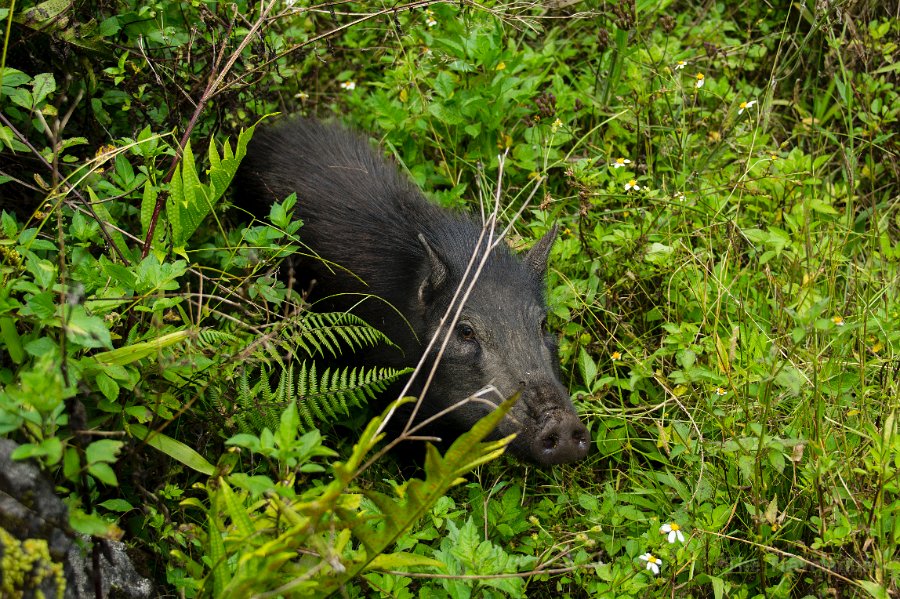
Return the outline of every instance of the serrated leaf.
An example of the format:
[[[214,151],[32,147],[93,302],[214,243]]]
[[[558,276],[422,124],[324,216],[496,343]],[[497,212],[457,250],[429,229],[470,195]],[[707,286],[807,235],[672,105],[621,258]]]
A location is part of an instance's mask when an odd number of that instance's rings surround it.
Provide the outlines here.
[[[118,486],[118,482],[115,473],[109,465],[101,462],[102,463],[96,463],[88,466],[88,473],[98,480],[109,486]]]
[[[449,107],[439,103],[432,103],[428,105],[428,111],[441,122],[453,126],[463,124],[465,121],[464,117],[460,114],[456,108]]]
[[[584,383],[589,386],[590,386],[597,377],[598,371],[597,365],[593,359],[584,348],[580,348],[579,365]]]
[[[36,107],[51,93],[56,90],[56,83],[52,73],[40,73],[33,78],[33,89],[32,93],[34,105]]]
[[[116,461],[116,455],[123,445],[123,442],[109,439],[102,439],[93,442],[86,447],[85,452],[85,457],[89,465],[90,464],[101,462],[106,462],[110,463]]]
[[[58,437],[50,437],[39,443],[28,443],[18,446],[10,455],[13,460],[22,460],[30,458],[43,457],[47,458],[48,464],[54,464],[60,460],[63,452],[61,442]]]
[[[121,499],[114,498],[105,501],[99,504],[100,506],[112,511],[124,513],[132,510],[135,508],[128,501]]]
[[[140,219],[142,231],[142,238],[147,236],[158,196],[158,190],[150,181],[146,181],[144,187],[140,212]]]
[[[15,104],[30,111],[33,106],[33,101],[31,93],[27,90],[19,87],[6,91],[5,95]]]
[[[100,373],[94,378],[98,388],[109,401],[114,401],[117,399],[120,389],[118,383],[104,373]]]
[[[246,148],[256,126],[252,126],[240,133],[235,153],[233,152],[228,141],[224,141],[222,157],[218,152],[215,142],[211,139],[208,154],[210,168],[208,172],[210,183],[205,185],[200,181],[190,141],[185,144],[181,160],[172,178],[170,196],[167,205],[167,212],[172,230],[174,247],[182,252],[186,243],[221,198],[233,179],[241,160],[246,154]]]

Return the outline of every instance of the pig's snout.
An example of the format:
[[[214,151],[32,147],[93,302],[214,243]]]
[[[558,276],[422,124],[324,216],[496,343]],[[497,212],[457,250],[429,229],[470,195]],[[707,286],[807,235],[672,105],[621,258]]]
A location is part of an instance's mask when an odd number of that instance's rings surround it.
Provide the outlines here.
[[[561,412],[556,412],[547,415],[538,435],[532,443],[532,453],[540,463],[550,465],[574,462],[585,458],[588,452],[589,444],[589,435],[587,429],[575,413]]]

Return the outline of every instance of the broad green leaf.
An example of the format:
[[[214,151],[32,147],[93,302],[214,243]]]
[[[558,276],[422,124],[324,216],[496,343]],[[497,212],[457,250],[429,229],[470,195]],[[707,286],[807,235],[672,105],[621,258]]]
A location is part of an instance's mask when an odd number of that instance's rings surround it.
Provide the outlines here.
[[[230,580],[230,573],[226,559],[225,545],[220,530],[212,516],[208,516],[208,551],[212,569],[212,597],[223,597],[225,588],[228,584]]]
[[[192,332],[188,330],[180,330],[162,336],[154,340],[136,343],[109,351],[93,355],[92,359],[103,365],[126,365],[147,357],[158,355],[163,348],[176,344],[191,336]]]
[[[23,444],[17,447],[11,454],[12,460],[22,460],[30,458],[43,457],[47,458],[47,463],[52,465],[58,462],[62,457],[63,450],[61,442],[58,437],[50,437],[39,443],[33,443]]]
[[[58,281],[56,264],[48,260],[38,258],[34,256],[30,256],[26,262],[26,267],[28,271],[34,278],[36,284],[43,289],[48,289],[52,285]]]
[[[109,47],[100,44],[95,32],[96,27],[95,22],[69,18],[66,13],[72,9],[72,2],[68,0],[47,0],[22,11],[15,11],[12,17],[13,21],[46,35],[51,35],[73,45],[105,55],[109,53]]]
[[[889,599],[891,596],[887,588],[877,582],[864,580],[858,580],[857,582],[863,590],[875,599]]]
[[[0,83],[3,87],[14,88],[25,84],[31,81],[31,77],[27,74],[17,69],[9,67],[0,68]],[[4,90],[4,94],[8,92],[8,90]]]
[[[47,0],[40,3],[28,10],[22,15],[17,15],[16,21],[23,22],[19,20],[24,18],[24,24],[29,25],[37,25],[57,18],[63,13],[71,8],[71,3],[67,0]]]
[[[126,500],[117,498],[113,498],[100,503],[99,505],[109,510],[123,513],[128,512],[134,509],[134,506]]]
[[[596,378],[598,371],[596,363],[583,347],[580,352],[579,366],[581,371],[582,377],[585,385],[590,386]]]
[[[98,480],[109,486],[118,486],[118,481],[114,472],[108,464],[102,462],[89,465],[88,468],[88,473]]]
[[[226,508],[233,524],[236,528],[241,537],[250,537],[255,531],[253,524],[247,512],[247,508],[242,504],[224,478],[219,477],[218,482],[220,488],[220,492],[224,500]]]
[[[112,16],[100,22],[98,29],[99,34],[104,37],[110,37],[118,33],[121,28],[118,17],[116,16]]]
[[[85,457],[88,464],[92,464],[100,462],[104,462],[111,463],[116,461],[116,456],[124,443],[120,441],[105,439],[92,442],[85,450]]]
[[[708,576],[714,593],[714,599],[722,599],[724,596],[724,580],[718,577]]]
[[[133,435],[192,469],[203,474],[210,476],[214,473],[215,469],[206,459],[194,450],[183,443],[172,438],[162,433],[150,430],[141,424],[132,423],[127,426]]]
[[[654,242],[649,247],[645,256],[645,260],[652,263],[661,265],[667,263],[674,252],[674,248],[670,246],[656,242]]]
[[[61,307],[64,315],[68,311],[68,318],[66,322],[66,333],[69,340],[86,348],[111,348],[112,344],[109,331],[103,319],[96,316],[89,316],[82,305],[66,306]]]
[[[381,554],[377,556],[366,566],[365,570],[402,570],[411,567],[419,567],[424,566],[444,569],[445,565],[440,561],[421,555],[404,552],[397,552],[388,554]]]
[[[20,337],[12,318],[8,317],[0,317],[0,337],[11,360],[16,364],[21,364],[25,356]]]
[[[116,525],[107,521],[95,513],[87,514],[80,509],[70,510],[69,517],[69,522],[73,529],[78,532],[89,536],[107,538],[115,538],[119,536],[121,532]]]

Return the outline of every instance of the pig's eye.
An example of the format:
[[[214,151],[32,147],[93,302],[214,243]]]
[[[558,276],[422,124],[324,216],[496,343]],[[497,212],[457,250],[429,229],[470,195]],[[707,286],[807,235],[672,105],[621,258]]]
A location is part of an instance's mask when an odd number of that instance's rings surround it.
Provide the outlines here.
[[[474,341],[476,338],[475,330],[469,325],[465,323],[462,323],[457,326],[457,333],[460,339],[464,341]]]
[[[543,334],[547,334],[548,330],[548,324],[547,319],[545,316],[542,320],[540,325],[540,329]]]

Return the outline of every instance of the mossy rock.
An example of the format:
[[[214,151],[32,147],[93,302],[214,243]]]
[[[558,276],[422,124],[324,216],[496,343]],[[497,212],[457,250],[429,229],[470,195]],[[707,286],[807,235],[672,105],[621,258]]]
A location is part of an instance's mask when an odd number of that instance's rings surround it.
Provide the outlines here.
[[[31,539],[19,540],[0,526],[0,597],[15,599],[62,599],[65,593],[66,584],[63,565],[52,560],[47,542],[43,539]]]

